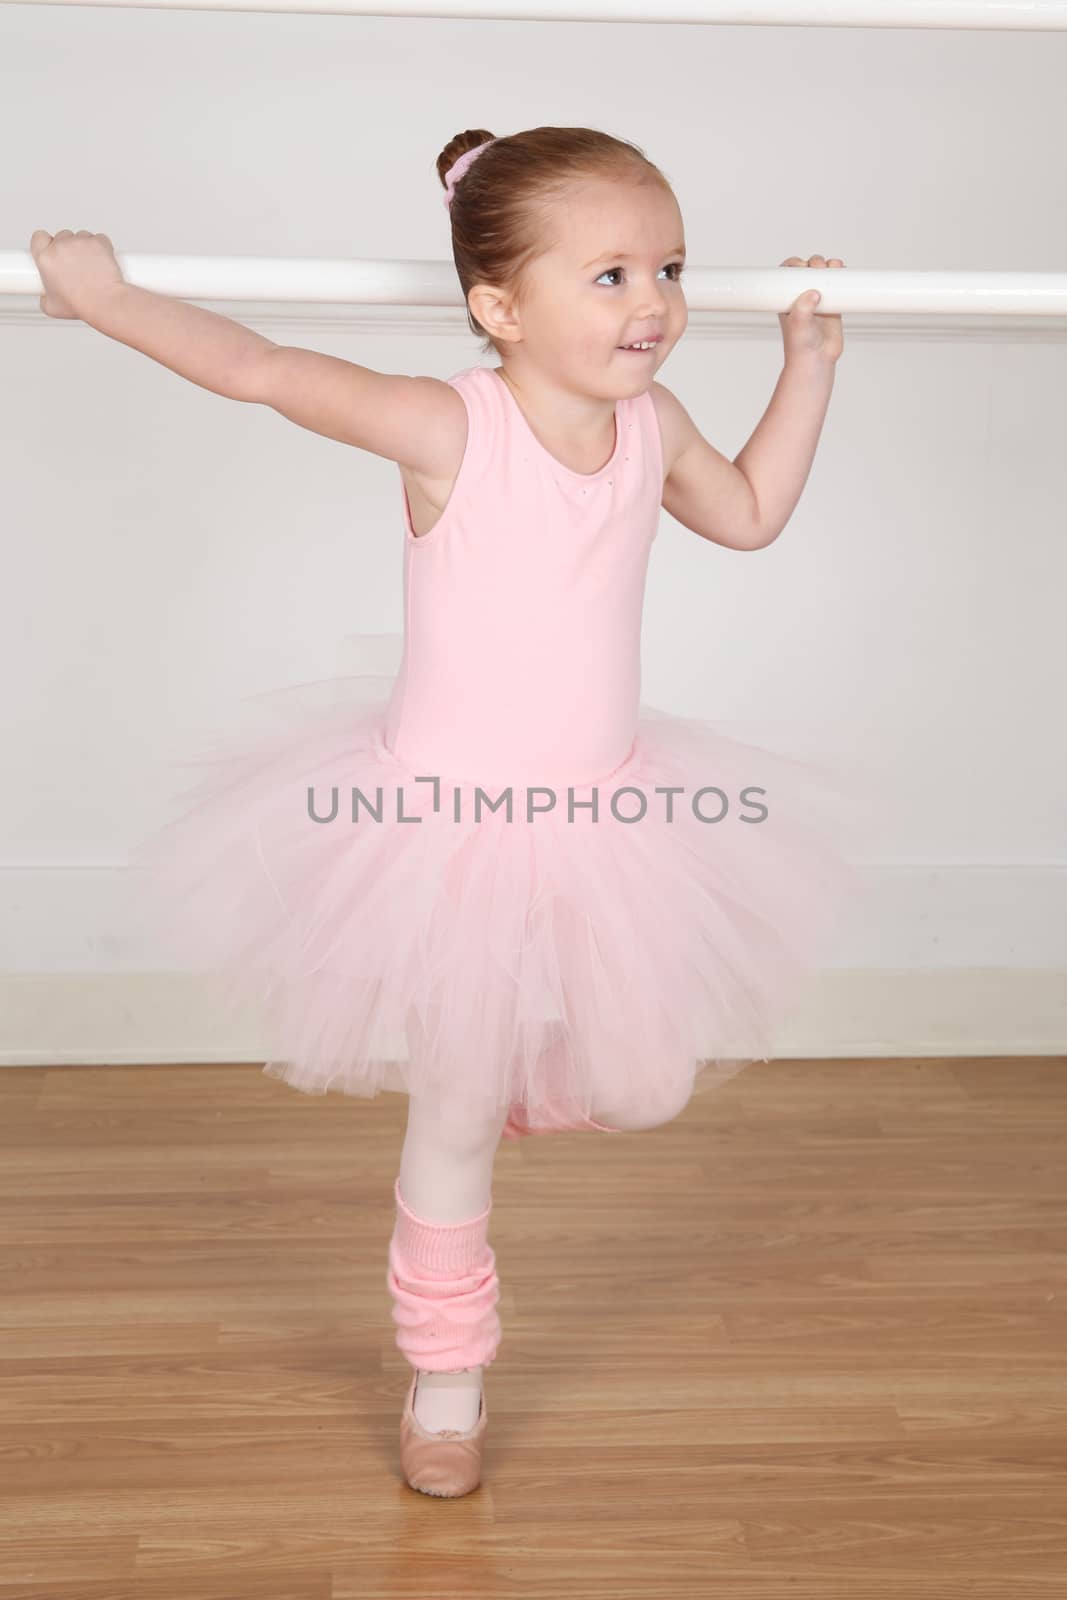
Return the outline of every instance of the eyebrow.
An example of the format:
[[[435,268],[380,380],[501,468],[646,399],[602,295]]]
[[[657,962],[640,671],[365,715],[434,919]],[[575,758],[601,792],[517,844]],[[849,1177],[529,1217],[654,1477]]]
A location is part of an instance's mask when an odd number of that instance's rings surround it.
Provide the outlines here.
[[[585,264],[581,270],[585,270],[603,260],[613,260],[628,261],[636,258],[622,251],[610,251],[596,257],[591,261]],[[685,245],[680,245],[665,253],[669,254],[686,255]]]

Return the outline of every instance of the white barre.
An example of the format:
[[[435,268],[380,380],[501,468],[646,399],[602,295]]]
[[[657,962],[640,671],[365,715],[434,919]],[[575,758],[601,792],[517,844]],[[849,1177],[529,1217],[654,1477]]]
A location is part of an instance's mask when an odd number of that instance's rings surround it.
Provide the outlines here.
[[[785,312],[803,292],[816,288],[823,296],[817,309],[824,314],[849,312],[1067,316],[1067,272],[885,270],[796,267],[691,267],[683,279],[687,304],[694,311]],[[282,303],[464,307],[453,264],[441,261],[115,254],[126,282],[165,295],[192,300]],[[30,251],[0,251],[0,295],[41,295],[44,287]]]
[[[1067,28],[1067,0],[749,0],[748,4],[709,0],[562,0],[20,0],[24,4],[102,5],[155,9],[269,11],[364,15],[378,17],[410,17],[521,21],[577,21],[782,26],[971,29],[1058,31]]]

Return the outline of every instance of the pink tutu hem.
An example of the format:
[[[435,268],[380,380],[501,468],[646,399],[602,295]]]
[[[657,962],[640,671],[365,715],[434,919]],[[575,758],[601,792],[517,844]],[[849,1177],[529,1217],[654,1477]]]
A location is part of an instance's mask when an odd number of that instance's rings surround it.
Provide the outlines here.
[[[342,1092],[370,1098],[383,1089],[463,1099],[488,1116],[519,1102],[531,1127],[552,1126],[563,1108],[608,1122],[721,1082],[773,1052],[775,1030],[800,999],[861,887],[847,856],[848,796],[833,772],[731,737],[714,724],[641,706],[633,749],[616,770],[594,784],[554,787],[551,809],[544,789],[513,785],[510,818],[501,786],[411,771],[385,743],[386,714],[393,678],[341,678],[257,698],[282,725],[223,738],[193,764],[210,770],[180,797],[180,814],[136,849],[131,863],[146,872],[163,939],[181,961],[220,973],[230,1003],[265,1008],[272,1053],[263,1071],[306,1093]]]

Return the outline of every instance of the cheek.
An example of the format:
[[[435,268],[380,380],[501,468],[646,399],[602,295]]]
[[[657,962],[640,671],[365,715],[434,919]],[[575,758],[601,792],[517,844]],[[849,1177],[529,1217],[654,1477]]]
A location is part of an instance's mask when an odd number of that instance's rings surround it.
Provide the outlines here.
[[[610,343],[611,331],[605,329],[602,317],[591,314],[569,319],[560,327],[559,337],[571,354],[583,354],[602,348],[606,337]]]
[[[614,347],[614,328],[591,328],[587,326],[582,331],[578,347],[583,363],[601,363],[606,355],[610,356]]]

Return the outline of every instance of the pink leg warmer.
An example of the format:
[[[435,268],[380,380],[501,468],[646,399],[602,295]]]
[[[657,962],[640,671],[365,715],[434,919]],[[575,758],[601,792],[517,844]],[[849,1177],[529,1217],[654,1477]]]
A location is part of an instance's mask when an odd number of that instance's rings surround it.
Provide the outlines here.
[[[413,1368],[431,1372],[454,1371],[489,1364],[494,1360],[502,1335],[497,1309],[499,1289],[494,1253],[487,1240],[491,1203],[480,1216],[458,1224],[434,1224],[417,1217],[404,1203],[397,1178],[394,1187],[397,1215],[389,1250],[387,1281],[392,1298],[392,1317],[397,1327],[396,1344]]]

